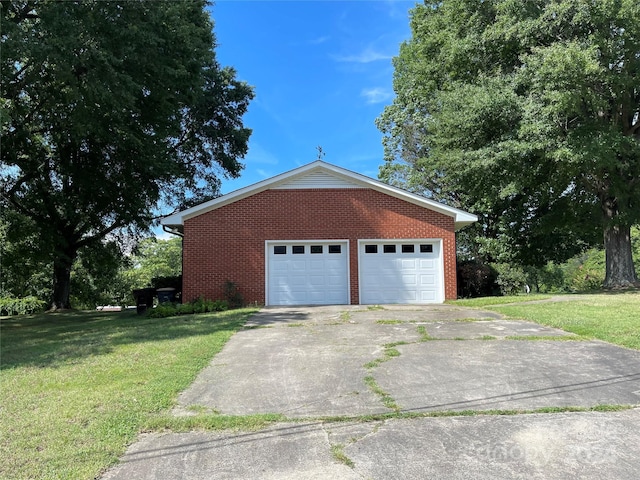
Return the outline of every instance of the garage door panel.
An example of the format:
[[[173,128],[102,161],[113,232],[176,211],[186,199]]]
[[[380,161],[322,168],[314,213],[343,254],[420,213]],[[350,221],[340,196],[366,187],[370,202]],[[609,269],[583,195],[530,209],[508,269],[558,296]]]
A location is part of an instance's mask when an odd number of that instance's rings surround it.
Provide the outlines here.
[[[422,291],[421,294],[421,301],[426,303],[435,302],[437,301],[435,291]]]
[[[344,264],[342,259],[338,259],[332,258],[326,261],[326,265],[328,270],[331,271],[342,271],[344,267]]]
[[[402,259],[401,261],[402,269],[405,270],[414,270],[416,267],[416,260],[412,259]]]
[[[286,271],[288,270],[288,266],[287,263],[283,262],[280,262],[276,261],[277,262],[273,262],[271,266],[272,270],[281,271]]]
[[[267,288],[268,296],[267,300],[269,305],[339,304],[345,304],[349,303],[347,246],[346,242],[325,242],[321,241],[307,242],[294,242],[267,242]],[[329,245],[340,245],[340,253],[329,253]],[[311,253],[311,245],[322,248],[320,253]],[[280,252],[287,252],[276,254],[276,250]],[[277,246],[286,247],[276,249]],[[296,254],[293,247],[296,246]],[[321,249],[316,248],[316,252]]]
[[[402,303],[415,303],[418,299],[415,291],[414,290],[410,291],[404,290],[405,291],[400,291],[398,294],[398,298],[400,299]]]
[[[321,272],[325,270],[325,262],[322,260],[310,260],[308,266],[309,270],[312,271],[319,271]]]
[[[443,301],[443,287],[438,279],[442,278],[442,263],[440,253],[440,242],[427,240],[405,241],[374,240],[359,242],[360,299],[363,304],[388,303],[431,303]],[[385,245],[395,245],[395,253],[385,253]],[[392,251],[393,247],[387,247],[387,251]],[[373,246],[367,249],[367,245]]]
[[[403,286],[412,287],[414,287],[418,285],[417,276],[415,275],[403,275],[402,278],[402,282]]]
[[[420,285],[425,286],[432,286],[436,285],[436,279],[435,275],[420,275]]]
[[[420,259],[419,263],[419,267],[421,270],[428,269],[434,269],[435,267],[435,261],[431,259]]]
[[[294,260],[289,263],[291,271],[299,271],[303,272],[306,271],[307,267],[307,262],[303,260]]]

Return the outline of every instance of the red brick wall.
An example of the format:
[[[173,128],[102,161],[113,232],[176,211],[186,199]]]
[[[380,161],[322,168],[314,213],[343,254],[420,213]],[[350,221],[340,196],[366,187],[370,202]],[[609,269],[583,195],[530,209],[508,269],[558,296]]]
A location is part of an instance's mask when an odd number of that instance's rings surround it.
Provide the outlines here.
[[[453,218],[370,189],[304,189],[300,190],[268,190],[211,211],[185,221],[183,245],[183,300],[189,301],[201,296],[212,299],[223,298],[223,284],[229,280],[236,284],[247,303],[265,304],[265,240],[307,240],[346,239],[350,241],[350,295],[352,304],[358,304],[358,239],[442,238],[446,299],[456,299],[456,264],[454,222]]]

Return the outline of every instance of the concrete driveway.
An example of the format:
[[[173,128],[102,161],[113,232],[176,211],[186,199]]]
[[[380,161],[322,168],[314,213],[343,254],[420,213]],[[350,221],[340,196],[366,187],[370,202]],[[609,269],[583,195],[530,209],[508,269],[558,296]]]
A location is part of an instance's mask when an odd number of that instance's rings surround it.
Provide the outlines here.
[[[495,313],[444,305],[427,307],[399,306],[372,308],[361,306],[267,308],[255,315],[180,397],[175,415],[188,415],[196,409],[233,415],[280,413],[292,419],[258,432],[201,432],[145,435],[129,449],[121,464],[105,474],[104,479],[220,479],[224,478],[305,479],[541,478],[636,479],[640,466],[640,409],[552,413],[558,407],[594,407],[604,405],[638,405],[640,401],[640,352],[596,341],[585,341],[564,332],[526,322],[505,320]],[[407,413],[395,418],[366,417],[367,415]],[[503,415],[517,409],[518,415]],[[420,413],[443,416],[424,417]]]

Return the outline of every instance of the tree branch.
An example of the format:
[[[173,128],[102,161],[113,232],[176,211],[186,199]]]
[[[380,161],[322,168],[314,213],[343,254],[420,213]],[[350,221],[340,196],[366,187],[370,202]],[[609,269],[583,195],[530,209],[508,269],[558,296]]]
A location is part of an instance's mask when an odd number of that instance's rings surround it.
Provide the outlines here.
[[[36,2],[27,1],[21,10],[14,2],[12,5],[15,15],[13,19],[16,24],[19,24],[23,21],[27,19],[34,19],[39,18],[38,14],[34,12]]]
[[[120,219],[113,224],[87,237],[85,237],[79,241],[75,243],[77,248],[81,248],[86,246],[96,241],[100,240],[110,233],[114,231],[127,225],[129,223]]]

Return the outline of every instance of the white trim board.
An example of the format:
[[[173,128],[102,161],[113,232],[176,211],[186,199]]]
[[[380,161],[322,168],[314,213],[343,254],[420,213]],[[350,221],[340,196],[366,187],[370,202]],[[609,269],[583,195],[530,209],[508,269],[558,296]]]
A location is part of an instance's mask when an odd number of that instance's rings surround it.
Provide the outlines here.
[[[175,213],[161,219],[161,224],[168,227],[181,228],[186,220],[208,212],[242,199],[269,189],[337,188],[369,188],[391,196],[446,215],[453,218],[456,231],[477,221],[477,216],[409,192],[337,166],[318,160],[308,164],[230,193],[180,212]]]

